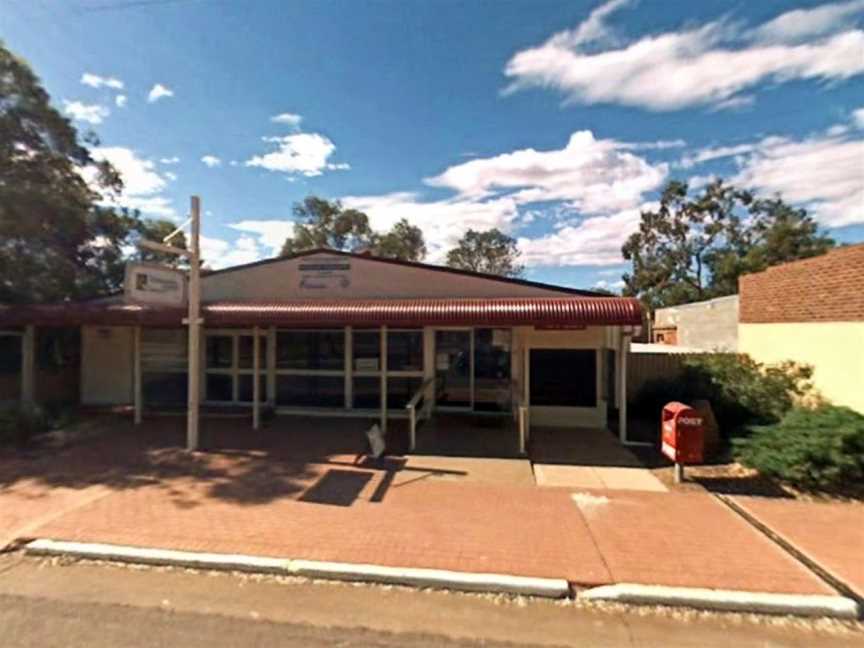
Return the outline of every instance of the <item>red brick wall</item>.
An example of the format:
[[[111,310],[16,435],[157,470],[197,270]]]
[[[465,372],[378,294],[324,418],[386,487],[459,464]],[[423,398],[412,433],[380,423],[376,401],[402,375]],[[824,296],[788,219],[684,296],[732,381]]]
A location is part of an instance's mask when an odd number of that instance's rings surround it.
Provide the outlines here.
[[[739,279],[740,305],[739,321],[743,323],[770,323],[864,321],[864,243],[833,250],[821,256],[772,267],[762,272],[743,276]]]

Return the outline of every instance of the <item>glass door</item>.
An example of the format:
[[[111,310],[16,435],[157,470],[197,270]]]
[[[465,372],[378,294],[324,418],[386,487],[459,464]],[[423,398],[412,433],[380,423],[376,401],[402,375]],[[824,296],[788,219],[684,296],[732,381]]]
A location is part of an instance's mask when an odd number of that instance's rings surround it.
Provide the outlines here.
[[[468,410],[473,408],[473,337],[471,329],[459,330],[436,330],[435,337],[436,404],[438,408]]]

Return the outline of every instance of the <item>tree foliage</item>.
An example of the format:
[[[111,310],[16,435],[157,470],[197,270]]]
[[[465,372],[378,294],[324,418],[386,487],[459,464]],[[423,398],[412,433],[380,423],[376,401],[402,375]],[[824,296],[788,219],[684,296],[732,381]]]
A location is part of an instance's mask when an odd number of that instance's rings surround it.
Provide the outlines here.
[[[739,461],[766,475],[780,479],[801,488],[812,490],[830,490],[860,488],[864,475],[864,416],[848,408],[825,405],[814,409],[798,408],[792,410],[777,424],[753,428],[751,437],[736,440],[735,445]]]
[[[817,225],[805,210],[792,208],[780,198],[762,199],[718,180],[706,186],[700,196],[691,196],[686,183],[671,180],[663,190],[658,210],[642,212],[639,230],[630,236],[622,249],[623,257],[632,263],[632,274],[624,274],[625,294],[637,296],[651,309],[702,300],[737,293],[739,275],[763,270],[771,265],[822,254],[833,245],[833,241],[821,233]]]
[[[446,260],[448,266],[465,270],[508,277],[517,277],[521,275],[524,268],[519,263],[519,253],[516,240],[497,229],[493,228],[485,231],[468,230],[459,241],[456,247],[448,252]]]
[[[116,289],[121,285],[125,261],[124,250],[133,234],[149,226],[136,213],[120,212],[99,205],[100,192],[117,195],[122,188],[122,178],[110,164],[94,160],[85,144],[95,145],[99,143],[92,132],[81,138],[72,124],[51,105],[49,96],[30,67],[0,43],[0,303],[46,302],[97,295]]]
[[[282,255],[287,256],[311,249],[322,248],[344,251],[367,250],[378,256],[414,261],[421,261],[427,253],[422,230],[403,219],[398,222],[387,232],[379,233],[372,229],[367,215],[361,211],[343,207],[340,201],[331,201],[315,196],[309,196],[301,202],[294,205],[293,212],[295,218],[294,235],[286,240],[282,249]]]
[[[710,402],[724,435],[729,436],[739,432],[749,425],[774,423],[781,419],[795,404],[803,399],[813,397],[812,368],[789,361],[773,365],[759,363],[746,354],[719,354],[694,355],[684,361],[681,373],[677,376],[657,379],[647,382],[637,394],[632,405],[633,415],[650,419],[657,417],[665,404],[671,401],[690,403],[704,399]]]

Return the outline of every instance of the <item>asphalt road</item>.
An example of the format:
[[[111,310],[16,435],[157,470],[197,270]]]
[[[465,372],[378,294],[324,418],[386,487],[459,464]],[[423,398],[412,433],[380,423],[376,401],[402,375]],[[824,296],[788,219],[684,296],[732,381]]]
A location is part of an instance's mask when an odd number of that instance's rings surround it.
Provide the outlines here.
[[[581,646],[601,647],[644,646],[719,648],[781,647],[798,648],[841,648],[864,645],[864,625],[838,622],[754,618],[746,615],[714,614],[664,609],[582,606],[570,602],[469,595],[391,587],[309,582],[298,579],[36,559],[17,554],[0,554],[0,648],[115,647],[119,646],[205,648],[276,646],[315,648],[322,646],[366,647]]]

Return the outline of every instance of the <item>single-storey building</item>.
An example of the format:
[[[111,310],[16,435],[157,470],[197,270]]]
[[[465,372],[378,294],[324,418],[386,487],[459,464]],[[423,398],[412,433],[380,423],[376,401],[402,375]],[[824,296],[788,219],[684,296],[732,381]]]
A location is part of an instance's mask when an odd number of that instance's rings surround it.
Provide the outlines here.
[[[772,267],[762,272],[742,276],[739,281],[740,315],[738,338],[740,352],[749,354],[758,361],[771,364],[789,360],[813,366],[813,383],[822,395],[836,404],[850,407],[864,414],[864,243],[836,248],[823,255]]]
[[[254,396],[277,415],[308,414],[379,417],[383,426],[393,417],[412,417],[420,418],[442,412],[461,412],[478,416],[513,415],[528,432],[531,425],[604,428],[613,414],[622,439],[626,442],[626,361],[630,338],[642,321],[638,301],[547,284],[359,254],[320,249],[206,273],[202,278],[201,402],[212,407],[252,408]],[[138,412],[185,406],[188,394],[186,309],[181,306],[136,303],[125,295],[79,303],[0,307],[0,332],[10,349],[20,344],[20,399],[34,400],[33,340],[47,327],[77,327],[80,331],[80,402],[85,405],[132,405]]]

